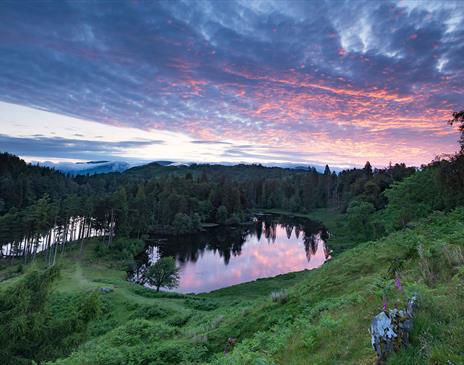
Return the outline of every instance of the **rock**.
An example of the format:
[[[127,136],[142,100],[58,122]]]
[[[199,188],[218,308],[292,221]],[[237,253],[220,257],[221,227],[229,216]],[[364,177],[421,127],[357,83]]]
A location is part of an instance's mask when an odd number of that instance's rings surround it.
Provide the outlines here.
[[[113,292],[114,289],[109,287],[103,287],[99,289],[101,293],[106,294],[112,292]]]
[[[383,311],[373,318],[370,329],[372,346],[377,355],[377,364],[384,364],[388,355],[392,350],[399,351],[401,347],[406,347],[409,343],[409,334],[412,329],[414,314],[417,302],[417,296],[414,294],[412,298],[408,300],[408,302],[406,310],[399,310],[397,307],[389,311]]]
[[[393,339],[397,337],[397,335],[393,329],[393,324],[391,319],[384,311],[375,316],[371,324],[371,341],[374,351],[376,351],[378,359],[382,361],[386,360],[386,355],[391,351],[393,344]]]
[[[224,351],[225,355],[226,354],[232,351],[236,344],[236,338],[229,337],[226,344]]]

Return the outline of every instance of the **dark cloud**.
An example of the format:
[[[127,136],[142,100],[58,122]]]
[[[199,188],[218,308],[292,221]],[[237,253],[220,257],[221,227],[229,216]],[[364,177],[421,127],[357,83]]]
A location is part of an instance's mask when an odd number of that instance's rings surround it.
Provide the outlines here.
[[[3,152],[8,152],[20,155],[31,156],[38,156],[52,158],[65,158],[89,160],[97,157],[100,158],[116,157],[129,148],[133,148],[165,143],[161,141],[154,140],[150,141],[133,141],[105,142],[90,140],[83,140],[73,139],[40,137],[30,138],[12,137],[0,134],[0,150]]]

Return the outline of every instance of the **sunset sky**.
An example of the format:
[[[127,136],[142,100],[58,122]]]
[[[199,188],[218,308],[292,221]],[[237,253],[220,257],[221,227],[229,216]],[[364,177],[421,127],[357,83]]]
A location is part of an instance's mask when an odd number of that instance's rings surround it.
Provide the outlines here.
[[[381,168],[391,161],[417,165],[428,162],[438,154],[455,152],[458,148],[458,132],[446,124],[452,111],[464,109],[464,1],[239,1],[123,1],[119,2],[69,1],[0,1],[0,150],[17,154],[31,161],[72,161],[100,159],[134,161],[165,160],[211,162],[291,162],[309,164],[328,164],[342,167],[363,165],[366,160]]]

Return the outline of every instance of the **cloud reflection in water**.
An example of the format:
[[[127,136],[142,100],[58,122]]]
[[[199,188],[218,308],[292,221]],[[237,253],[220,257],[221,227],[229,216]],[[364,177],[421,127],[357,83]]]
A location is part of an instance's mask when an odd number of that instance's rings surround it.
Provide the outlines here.
[[[211,232],[205,237],[197,235],[177,239],[170,239],[159,247],[150,247],[148,262],[155,262],[159,256],[175,256],[178,265],[181,269],[181,276],[180,285],[175,291],[186,293],[192,292],[197,293],[206,292],[225,287],[262,278],[275,276],[281,274],[320,267],[324,262],[330,258],[330,253],[325,244],[325,231],[319,226],[309,227],[298,224],[283,224],[272,222],[258,222],[255,226],[248,229],[243,233],[238,230],[219,230],[215,232]]]

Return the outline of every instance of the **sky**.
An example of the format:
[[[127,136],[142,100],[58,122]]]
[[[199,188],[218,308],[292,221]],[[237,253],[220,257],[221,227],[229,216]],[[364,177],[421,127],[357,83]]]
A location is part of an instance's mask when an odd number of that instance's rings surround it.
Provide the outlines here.
[[[457,151],[459,133],[446,123],[452,112],[464,108],[464,1],[458,1],[179,1],[4,1],[0,2],[0,151],[8,151],[31,161],[81,161],[90,160],[232,162],[327,164],[340,167],[361,166],[368,160],[375,166],[382,167],[391,161],[417,165],[429,162],[437,155]]]

